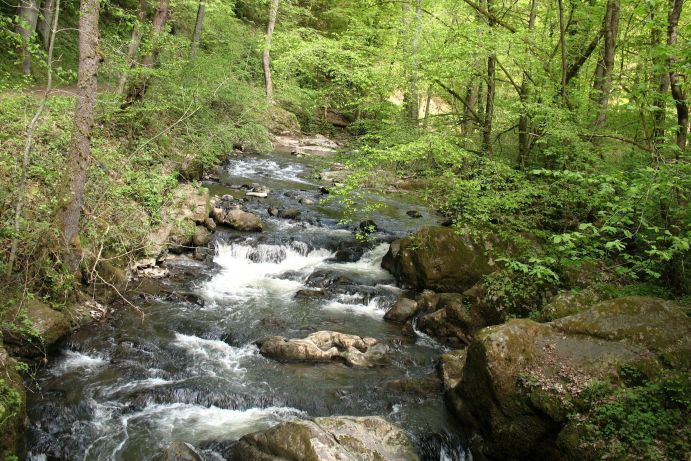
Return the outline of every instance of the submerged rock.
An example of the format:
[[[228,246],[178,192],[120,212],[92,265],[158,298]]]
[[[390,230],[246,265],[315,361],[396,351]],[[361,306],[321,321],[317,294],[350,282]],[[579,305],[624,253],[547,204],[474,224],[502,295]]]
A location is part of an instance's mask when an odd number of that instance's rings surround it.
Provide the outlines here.
[[[409,438],[401,429],[381,417],[357,417],[340,416],[334,417],[316,418],[312,421],[298,421],[286,422],[267,430],[247,435],[241,438],[234,451],[234,458],[240,461],[289,461],[298,460],[321,461],[415,461],[419,459]]]
[[[492,243],[488,241],[473,241],[469,238],[462,236],[454,229],[442,227],[429,227],[407,237],[392,242],[388,252],[382,260],[382,267],[392,273],[402,286],[417,289],[427,289],[446,292],[461,292],[471,287],[484,276],[499,268],[487,251],[492,250]]]
[[[280,209],[277,214],[279,218],[286,219],[299,219],[300,215],[301,215],[301,211],[297,209]]]
[[[448,400],[459,417],[467,424],[474,424],[486,439],[486,454],[498,459],[578,459],[578,450],[565,436],[557,450],[559,435],[570,421],[566,416],[574,410],[573,401],[595,380],[620,382],[622,367],[634,368],[648,378],[657,377],[665,367],[688,370],[691,365],[691,321],[681,306],[655,298],[627,297],[600,303],[581,313],[545,324],[522,319],[483,329],[470,344],[460,382],[450,394]]]
[[[398,323],[404,323],[416,314],[418,310],[418,302],[408,298],[402,297],[388,310],[384,316],[384,319]]]
[[[327,362],[342,362],[350,366],[361,367],[374,366],[381,361],[386,348],[373,338],[363,337],[331,331],[320,331],[310,335],[303,339],[289,339],[279,336],[268,337],[257,342],[261,354],[270,358],[289,361]]]
[[[200,456],[186,443],[178,441],[173,441],[157,459],[157,461],[201,461]]]
[[[30,358],[40,357],[44,356],[46,350],[68,334],[71,329],[70,324],[65,314],[52,308],[46,304],[36,300],[28,300],[24,307],[27,319],[32,324],[33,334],[12,329],[2,330],[5,346],[12,355]]]

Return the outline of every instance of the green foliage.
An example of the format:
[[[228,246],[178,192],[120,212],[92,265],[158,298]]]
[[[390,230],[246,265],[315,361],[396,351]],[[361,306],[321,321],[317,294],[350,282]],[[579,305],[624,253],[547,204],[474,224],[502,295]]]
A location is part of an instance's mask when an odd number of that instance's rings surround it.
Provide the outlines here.
[[[12,418],[18,415],[22,404],[22,399],[19,392],[8,384],[5,379],[0,379],[0,432],[7,430],[9,430],[8,426]]]
[[[685,373],[671,373],[659,379],[648,381],[642,378],[637,370],[630,369],[622,372],[631,380],[632,374],[636,374],[635,379],[630,387],[614,388],[603,382],[594,382],[584,394],[589,406],[586,412],[577,417],[580,426],[584,432],[583,444],[594,446],[601,455],[601,459],[620,459],[629,455],[638,459],[661,460],[685,460],[691,448],[691,429],[688,423],[691,409],[691,378]]]

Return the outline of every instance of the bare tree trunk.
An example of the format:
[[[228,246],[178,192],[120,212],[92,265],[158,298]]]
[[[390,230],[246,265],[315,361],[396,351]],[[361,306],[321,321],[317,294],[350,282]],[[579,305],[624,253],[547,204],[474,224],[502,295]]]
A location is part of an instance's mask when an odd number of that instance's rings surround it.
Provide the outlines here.
[[[195,59],[198,48],[200,41],[205,12],[206,0],[199,0],[199,2],[195,25],[192,39],[191,52],[191,60]]]
[[[530,148],[530,118],[527,106],[530,88],[528,84],[529,80],[528,73],[524,71],[519,93],[519,98],[521,102],[521,108],[518,126],[518,167],[521,169],[525,168]],[[532,0],[528,25],[528,30],[532,32],[534,28],[537,14],[537,0]]]
[[[620,8],[619,0],[608,0],[606,10],[603,27],[604,33],[604,45],[602,51],[601,57],[596,67],[593,86],[594,93],[594,97],[597,101],[599,107],[595,122],[595,127],[599,128],[603,127],[606,120],[609,98],[612,82],[612,72],[614,65]]]
[[[18,249],[21,216],[23,209],[28,171],[30,164],[30,157],[33,144],[34,133],[40,118],[46,107],[48,99],[52,90],[52,77],[53,53],[55,37],[59,16],[60,0],[55,0],[51,8],[51,24],[47,51],[47,79],[45,91],[40,103],[27,129],[25,144],[23,153],[22,166],[22,173],[18,190],[18,196],[15,207],[14,226],[14,235],[10,247],[10,253],[8,261],[8,276],[12,273]]]
[[[38,20],[37,29],[42,41],[42,48],[47,51],[49,49],[49,45],[52,27],[52,20],[54,13],[56,0],[43,0],[40,10],[40,16]]]
[[[494,108],[495,93],[496,87],[496,55],[490,54],[487,59],[487,84],[484,121],[482,147],[490,158],[493,154],[492,131]],[[494,7],[494,0],[487,0],[487,10],[490,14],[489,25],[491,29],[495,24],[493,11]]]
[[[31,75],[32,65],[31,55],[29,49],[29,44],[37,26],[39,7],[38,0],[21,0],[17,12],[20,22],[16,28],[16,32],[20,35],[22,42],[19,51],[22,56],[22,71],[24,75]]]
[[[686,96],[684,87],[686,82],[686,76],[680,72],[675,70],[677,58],[673,53],[669,58],[669,78],[671,91],[677,113],[677,127],[676,142],[679,150],[676,158],[682,158],[686,147],[689,124],[689,108],[686,100]],[[670,5],[671,9],[669,14],[668,31],[668,46],[672,50],[676,47],[678,36],[678,23],[682,12],[683,0],[670,0]]]
[[[413,61],[411,64],[411,70],[409,80],[410,113],[409,116],[411,121],[414,126],[418,125],[420,106],[420,96],[418,86],[419,74],[418,50],[421,31],[421,0],[415,0],[415,9],[413,23],[413,34],[411,46],[411,54]]]
[[[564,14],[563,0],[558,0],[559,12],[560,43],[561,53],[561,92],[562,100],[565,106],[567,105],[567,82],[568,66],[567,59],[566,40],[565,36],[566,28]]]
[[[99,18],[99,0],[81,0],[79,23],[79,59],[77,100],[74,117],[74,129],[72,135],[64,180],[65,184],[59,210],[65,261],[72,272],[77,272],[80,261],[79,227],[90,156],[90,137],[94,123],[97,92],[97,76],[100,59],[98,50],[99,36],[98,22]]]
[[[271,0],[267,30],[262,60],[265,80],[265,87],[267,99],[270,104],[273,103],[273,84],[271,66],[270,50],[272,41],[272,38],[276,23],[280,0]]]
[[[131,37],[128,47],[126,58],[128,68],[131,69],[136,66],[137,60],[137,54],[141,41],[141,24],[146,20],[147,8],[148,10],[147,0],[140,0],[139,4],[138,19],[133,26]],[[123,95],[128,76],[128,71],[124,71],[119,77],[117,87],[117,94],[121,96]]]

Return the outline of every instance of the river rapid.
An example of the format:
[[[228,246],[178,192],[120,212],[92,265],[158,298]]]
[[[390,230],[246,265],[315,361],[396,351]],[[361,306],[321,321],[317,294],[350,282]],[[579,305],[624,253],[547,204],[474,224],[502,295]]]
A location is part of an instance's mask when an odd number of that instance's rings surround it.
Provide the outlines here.
[[[268,199],[252,199],[244,205],[263,219],[263,233],[242,233],[219,228],[212,239],[212,250],[204,262],[180,256],[166,261],[171,277],[145,283],[133,290],[132,301],[144,310],[144,319],[132,309],[119,309],[102,325],[86,326],[62,343],[58,354],[36,375],[28,401],[30,427],[26,442],[28,460],[140,461],[153,459],[174,440],[192,444],[204,460],[230,460],[233,445],[241,436],[291,419],[333,415],[383,415],[411,434],[422,460],[470,460],[458,436],[459,432],[435,382],[437,360],[445,348],[421,334],[414,340],[402,336],[401,327],[383,321],[384,312],[403,293],[379,264],[391,240],[437,221],[433,212],[389,194],[378,198],[383,206],[371,216],[381,229],[367,246],[354,240],[353,225],[338,224],[342,211],[337,203],[321,203],[320,182],[314,178],[318,160],[277,154],[231,157],[218,181],[204,184],[216,195],[244,196],[236,187],[255,182],[272,189]],[[389,346],[387,364],[373,368],[350,368],[343,364],[282,363],[262,357],[254,341],[265,336],[304,337],[317,330],[331,330],[376,338]],[[317,287],[339,278],[348,281],[322,298],[295,297],[299,290]],[[268,217],[267,207],[299,208],[303,216],[297,221]],[[423,217],[415,219],[405,213],[416,209]]]

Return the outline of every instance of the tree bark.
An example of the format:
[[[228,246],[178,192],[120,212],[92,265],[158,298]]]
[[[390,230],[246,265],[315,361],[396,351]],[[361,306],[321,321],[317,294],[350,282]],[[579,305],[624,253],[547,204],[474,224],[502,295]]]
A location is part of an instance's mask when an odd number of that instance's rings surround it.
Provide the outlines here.
[[[205,12],[206,0],[199,0],[199,2],[195,25],[192,39],[191,50],[191,60],[195,59],[198,48],[200,41]]]
[[[56,0],[43,0],[40,10],[40,15],[37,26],[37,30],[42,40],[42,46],[46,52],[49,48],[49,45],[52,27],[52,20],[54,13]]]
[[[525,168],[530,148],[530,118],[527,106],[530,88],[528,84],[529,80],[528,73],[524,71],[519,93],[519,97],[521,104],[521,111],[519,116],[518,131],[518,167],[521,169]],[[528,25],[528,30],[532,32],[534,28],[537,14],[537,0],[532,0]]]
[[[682,158],[686,148],[689,119],[689,108],[686,100],[686,96],[684,86],[687,77],[683,74],[675,69],[677,59],[673,51],[668,60],[669,78],[671,91],[677,114],[677,125],[676,142],[678,149],[677,158]],[[668,45],[671,51],[676,47],[678,38],[678,23],[682,12],[683,0],[670,0],[670,10],[668,24]]]
[[[17,254],[19,243],[20,222],[26,193],[25,191],[29,168],[35,130],[39,120],[46,107],[50,95],[52,90],[52,82],[53,72],[52,73],[54,41],[59,17],[60,0],[55,0],[51,6],[51,20],[50,31],[48,35],[47,60],[47,78],[45,91],[40,103],[27,129],[25,144],[23,153],[22,166],[22,173],[18,189],[18,197],[15,205],[14,228],[14,235],[10,247],[10,254],[8,260],[8,277],[12,273]]]
[[[593,86],[594,93],[593,95],[598,104],[598,113],[595,120],[595,128],[601,128],[604,124],[606,120],[610,92],[612,84],[612,72],[614,65],[620,8],[619,0],[608,0],[603,24],[604,36],[604,43],[600,59],[596,67]]]
[[[276,23],[280,0],[271,0],[269,13],[269,17],[266,34],[262,61],[265,80],[265,87],[267,100],[270,104],[273,103],[273,83],[271,67],[270,48],[271,48],[272,38]]]
[[[563,0],[558,0],[559,14],[560,45],[561,51],[561,93],[562,101],[566,107],[567,103],[567,81],[568,65],[567,61],[566,38],[565,39],[566,28],[564,14]]]
[[[157,63],[161,47],[159,42],[164,31],[169,12],[169,0],[160,0],[152,21],[152,34],[153,46],[150,54],[144,56],[141,62],[142,67],[153,68]],[[128,91],[126,100],[120,107],[124,109],[136,102],[143,100],[151,81],[151,76],[147,75],[141,80],[132,84]]]
[[[36,30],[39,11],[39,0],[21,0],[17,13],[20,21],[16,28],[16,32],[20,35],[22,43],[19,50],[22,57],[22,71],[24,75],[31,75],[32,67],[32,60],[29,48],[30,42],[33,35]]]
[[[73,273],[77,271],[80,261],[79,226],[91,151],[90,137],[94,123],[97,92],[97,76],[100,59],[98,50],[99,36],[98,22],[99,16],[99,0],[81,0],[79,23],[79,52],[78,89],[74,120],[74,126],[64,179],[65,184],[59,210],[65,262]]]
[[[496,85],[496,56],[491,52],[487,59],[487,72],[486,76],[487,84],[485,103],[485,111],[484,116],[482,146],[487,155],[491,157],[493,153],[492,133],[493,125],[494,105]],[[490,28],[494,27],[495,23],[494,19],[494,0],[487,0],[487,10],[490,14],[488,21]]]
[[[131,37],[128,47],[126,58],[128,68],[131,69],[136,66],[137,60],[137,54],[141,41],[141,24],[146,20],[147,10],[148,9],[147,0],[140,0],[137,21],[133,26]],[[117,87],[117,95],[123,95],[128,76],[128,71],[124,71],[119,77]]]
[[[467,104],[464,108],[463,117],[462,133],[467,136],[472,132],[475,119],[472,114],[478,113],[474,110],[478,105],[478,100],[480,92],[480,82],[474,81],[478,76],[473,76],[466,92],[466,100]]]
[[[661,148],[664,143],[666,116],[666,108],[665,95],[667,94],[669,86],[669,74],[666,70],[662,70],[653,74],[653,81],[657,81],[657,86],[652,105],[653,114],[652,115],[653,124],[650,143],[652,149],[655,154],[655,161],[659,160],[659,153]],[[653,24],[651,32],[651,48],[659,47],[663,42],[663,32],[660,26],[656,24],[655,11],[651,9],[650,19]],[[653,69],[664,69],[666,65],[664,58],[655,52],[653,59]]]

